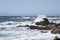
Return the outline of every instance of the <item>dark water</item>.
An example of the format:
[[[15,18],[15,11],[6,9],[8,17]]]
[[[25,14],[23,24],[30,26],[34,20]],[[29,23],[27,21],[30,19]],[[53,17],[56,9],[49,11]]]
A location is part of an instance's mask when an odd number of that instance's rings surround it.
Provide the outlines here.
[[[20,21],[18,22],[24,21],[22,22],[26,21],[30,21],[35,20],[31,17],[27,19],[23,18],[25,17],[17,16],[0,16],[0,22],[11,21]]]
[[[0,22],[5,22],[5,21],[19,21],[20,23],[21,21],[24,22],[24,21],[33,21],[36,18],[36,16],[0,16]],[[60,17],[59,16],[48,16],[48,18],[51,18],[49,20],[52,20],[55,21],[55,20],[60,20]],[[52,19],[51,19],[52,18]]]

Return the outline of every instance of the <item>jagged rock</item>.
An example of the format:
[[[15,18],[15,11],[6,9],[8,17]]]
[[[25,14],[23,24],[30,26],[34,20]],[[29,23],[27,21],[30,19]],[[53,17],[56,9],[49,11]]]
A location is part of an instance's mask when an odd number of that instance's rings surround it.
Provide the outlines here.
[[[37,29],[37,27],[32,25],[33,26],[29,26],[30,29]]]
[[[59,27],[60,26],[60,22],[59,24],[51,22],[50,25],[56,25],[54,26]]]
[[[53,25],[55,24],[51,25],[52,30],[51,33],[56,34],[57,34],[57,29],[55,25]]]
[[[52,29],[51,33],[55,34],[59,33],[57,31],[57,29]]]
[[[47,18],[43,18],[45,24],[46,23],[48,25],[50,23]]]
[[[56,24],[56,27],[59,27],[60,26],[60,22],[59,24]]]
[[[36,25],[43,25],[44,27],[45,23],[42,21],[40,22],[36,22]]]
[[[43,30],[49,30],[52,29],[46,26],[45,27],[41,26],[40,27],[36,26],[29,26],[30,29],[34,29]]]
[[[51,33],[56,34],[60,34],[60,29],[57,27],[55,27],[57,26],[53,24],[50,26],[52,29]]]
[[[36,21],[36,25],[41,25],[46,26],[44,25],[49,25],[50,22],[49,22],[47,18],[43,18],[43,21],[37,22]]]
[[[60,34],[60,29],[57,29],[58,34]]]

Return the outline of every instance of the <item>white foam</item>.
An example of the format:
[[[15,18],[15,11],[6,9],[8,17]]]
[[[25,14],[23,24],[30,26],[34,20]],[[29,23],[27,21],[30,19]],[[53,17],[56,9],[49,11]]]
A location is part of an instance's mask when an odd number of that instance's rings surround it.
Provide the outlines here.
[[[60,37],[60,34],[51,34],[49,29],[47,32],[48,33],[42,33],[41,30],[32,30],[28,29],[25,27],[21,27],[17,28],[16,26],[21,25],[19,24],[24,25],[28,25],[26,24],[31,25],[36,25],[34,24],[30,24],[33,22],[27,22],[29,21],[25,22],[16,22],[8,21],[10,22],[6,22],[0,23],[0,27],[6,27],[6,29],[0,31],[0,40],[53,40],[55,37],[56,36]],[[46,18],[47,17],[43,15],[39,15],[35,20],[34,22],[44,21],[42,19],[42,18]],[[6,25],[9,23],[13,24],[11,25]],[[44,30],[43,29],[43,31],[44,31]],[[46,31],[46,30],[45,29],[45,31]],[[6,37],[6,35],[7,35],[7,36]],[[1,36],[2,36],[2,37],[1,38]],[[4,36],[4,37],[3,38],[3,36]]]
[[[26,27],[15,28],[16,30],[12,29],[11,27],[9,32],[9,27],[7,31],[0,31],[0,35],[2,35],[0,36],[0,40],[53,40],[55,36],[58,36],[58,35],[52,34],[50,33],[50,30],[42,30],[42,31],[47,31],[47,33],[41,33],[41,30],[29,30],[29,29],[27,29]],[[19,29],[19,31],[15,31]],[[5,36],[5,37],[1,37],[1,36]],[[7,36],[6,36],[7,35]],[[9,37],[8,37],[9,36]]]
[[[48,18],[44,15],[38,15],[34,22],[38,22],[43,21],[43,18]]]
[[[51,34],[50,32],[46,33],[42,33],[38,30],[24,30],[26,31],[22,30],[24,31],[2,31],[0,34],[9,35],[11,36],[9,37],[2,38],[4,37],[0,38],[2,40],[9,40],[7,39],[12,40],[53,40],[55,38],[56,34]],[[14,35],[14,36],[13,37],[13,35]]]
[[[0,23],[0,28],[3,27],[8,27],[6,28],[11,27],[15,27],[21,23],[19,22],[7,21],[8,22],[4,22]],[[10,26],[9,24],[10,22]]]
[[[22,19],[30,19],[30,17],[22,17]]]

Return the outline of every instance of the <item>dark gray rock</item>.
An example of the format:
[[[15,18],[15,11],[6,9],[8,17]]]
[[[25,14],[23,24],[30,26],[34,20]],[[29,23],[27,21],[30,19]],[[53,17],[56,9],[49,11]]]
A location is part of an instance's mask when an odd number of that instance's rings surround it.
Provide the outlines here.
[[[46,26],[44,25],[49,25],[50,23],[47,18],[43,18],[43,21],[38,22],[34,23],[37,25],[41,25]]]

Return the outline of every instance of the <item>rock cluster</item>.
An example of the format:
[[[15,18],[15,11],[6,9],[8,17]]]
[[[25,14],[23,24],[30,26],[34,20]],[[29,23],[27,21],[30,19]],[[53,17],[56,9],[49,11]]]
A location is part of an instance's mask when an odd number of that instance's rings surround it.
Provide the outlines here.
[[[60,26],[59,26],[57,24],[55,25],[55,24],[52,24],[50,27],[52,28],[52,30],[51,33],[53,33],[53,34],[60,34]],[[57,26],[56,25],[57,25]]]
[[[55,34],[59,33],[60,35],[60,24],[58,24],[51,22],[51,24],[47,18],[43,18],[43,21],[38,22],[34,23],[38,26],[32,25],[25,25],[25,27],[30,27],[28,28],[33,29],[44,30],[51,30],[51,33]],[[20,25],[16,27],[21,27],[21,25]],[[39,27],[39,25],[40,25],[40,26]],[[23,25],[23,27],[24,27],[24,26]],[[43,28],[43,26],[44,26],[44,27]]]
[[[44,27],[40,26],[41,27],[35,26],[29,26],[30,29],[34,29],[43,30],[50,30],[51,28],[47,26]]]
[[[50,23],[47,18],[43,18],[43,21],[37,22],[36,21],[36,25],[41,25],[46,27],[43,27],[39,26],[41,27],[35,26],[30,26],[30,29],[34,29],[43,30],[51,30],[51,33],[55,34],[59,33],[60,35],[60,24],[57,24],[52,22]]]
[[[44,25],[49,25],[50,22],[49,22],[47,18],[43,18],[43,21],[37,22],[36,21],[36,25],[41,25],[46,26]]]

